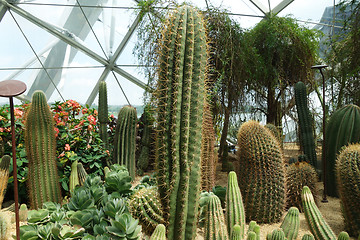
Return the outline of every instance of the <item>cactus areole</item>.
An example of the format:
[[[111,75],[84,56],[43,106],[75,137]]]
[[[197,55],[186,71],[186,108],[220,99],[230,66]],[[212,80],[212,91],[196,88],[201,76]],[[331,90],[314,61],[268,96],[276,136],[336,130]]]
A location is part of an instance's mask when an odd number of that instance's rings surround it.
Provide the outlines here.
[[[188,6],[183,6],[175,11],[165,24],[161,42],[161,49],[159,53],[158,84],[155,94],[157,101],[157,133],[155,151],[157,173],[159,190],[168,230],[167,238],[172,240],[183,239],[194,239],[196,234],[196,227],[198,212],[198,200],[201,186],[200,171],[201,146],[202,136],[201,132],[205,97],[205,87],[207,52],[206,36],[203,19],[196,10]]]

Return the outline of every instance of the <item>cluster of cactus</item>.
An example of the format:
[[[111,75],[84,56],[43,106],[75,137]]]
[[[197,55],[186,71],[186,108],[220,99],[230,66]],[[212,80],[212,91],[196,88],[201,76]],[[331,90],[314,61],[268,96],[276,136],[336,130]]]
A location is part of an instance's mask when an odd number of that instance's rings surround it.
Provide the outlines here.
[[[326,128],[326,136],[325,140],[326,152],[326,191],[328,195],[333,196],[338,196],[337,191],[336,179],[335,172],[335,168],[336,158],[340,151],[342,147],[347,145],[351,143],[356,143],[360,141],[360,108],[355,105],[347,105],[338,110],[332,114]]]
[[[100,125],[99,130],[100,138],[103,142],[105,146],[106,150],[107,149],[109,144],[108,139],[107,127],[108,121],[108,110],[107,91],[107,86],[105,81],[101,81],[99,84],[99,88],[98,105],[98,117]]]
[[[239,225],[237,224],[233,226],[232,229],[230,236],[230,240],[239,240],[243,239],[242,227]]]
[[[56,143],[54,127],[54,120],[46,99],[45,94],[41,91],[35,91],[32,96],[32,101],[25,118],[25,143],[28,162],[28,183],[30,204],[32,209],[36,209],[41,208],[43,203],[48,201],[59,202],[62,200],[59,180],[57,168],[56,153]]]
[[[239,225],[241,230],[240,234],[241,238],[243,238],[245,233],[245,213],[240,190],[238,184],[236,172],[232,171],[228,174],[228,182],[226,194],[226,219],[227,227],[229,235],[231,235],[233,226],[235,225]]]
[[[156,188],[152,187],[145,187],[137,190],[131,198],[129,203],[129,207],[130,211],[135,218],[139,219],[139,222],[142,226],[143,231],[150,235],[155,229],[159,224],[163,224],[164,220],[160,201],[158,193]]]
[[[131,106],[125,106],[120,109],[118,116],[114,138],[114,149],[113,158],[114,156],[113,162],[117,164],[125,165],[127,167],[131,177],[134,179],[136,170],[135,163],[136,141],[136,132],[137,116],[136,109]]]
[[[208,202],[206,206],[205,228],[204,238],[207,240],[228,240],[229,238],[222,207],[221,206],[221,201],[215,194],[211,193],[208,197]]]
[[[270,123],[267,123],[264,127],[268,129],[274,136],[278,141],[281,147],[281,149],[283,149],[283,145],[282,134],[278,127],[277,127],[274,125]]]
[[[248,229],[247,234],[247,239],[250,240],[260,240],[260,226],[255,222],[257,221],[251,221],[250,220]]]
[[[150,112],[148,110],[144,110],[144,112],[141,119],[143,125],[143,129],[141,139],[141,145],[140,154],[137,163],[137,170],[139,175],[142,175],[144,171],[148,168],[150,155],[150,151],[152,140],[151,136],[152,132],[152,123],[150,120],[150,115],[149,117]]]
[[[297,162],[290,165],[286,169],[286,177],[287,191],[286,206],[291,207],[293,206],[298,208],[302,212],[303,212],[301,196],[301,193],[304,186],[308,186],[311,191],[315,193],[316,185],[318,181],[317,173],[313,167],[309,163],[305,162]],[[316,199],[316,195],[314,195],[315,201]]]
[[[350,235],[356,237],[360,235],[360,211],[359,207],[360,199],[360,143],[350,145],[343,149],[338,156],[336,164],[336,171],[338,191],[342,204],[343,213],[345,221],[346,229]]]
[[[300,139],[300,143],[305,154],[308,158],[310,164],[316,168],[317,168],[317,162],[316,149],[313,130],[313,120],[310,112],[308,107],[306,85],[300,81],[295,84],[295,99],[298,116],[299,121]]]
[[[175,10],[171,16],[166,20],[160,44],[158,73],[159,77],[155,94],[157,101],[157,131],[155,153],[158,186],[168,233],[168,239],[176,240],[181,239],[191,239],[195,238],[198,214],[199,198],[201,184],[200,153],[202,139],[201,134],[205,94],[205,88],[207,53],[206,33],[203,19],[194,7],[184,6]]]
[[[5,195],[8,182],[9,174],[9,169],[11,158],[9,155],[4,155],[1,160],[0,165],[0,208],[1,208],[4,198]]]
[[[215,179],[217,159],[217,155],[215,151],[215,132],[212,117],[210,106],[209,104],[205,104],[204,110],[204,114],[202,128],[202,134],[201,157],[201,184],[202,190],[209,191],[215,186]]]
[[[255,121],[248,121],[241,126],[238,134],[239,158],[239,166],[241,166],[238,170],[239,185],[243,198],[247,220],[254,220],[261,223],[271,223],[278,222],[281,217],[285,202],[285,168],[281,149],[278,142],[268,130]]]
[[[302,192],[301,196],[302,198],[303,208],[308,225],[310,229],[316,240],[321,240],[336,239],[336,237],[334,233],[323,217],[317,206],[315,202],[312,194],[310,190],[307,186],[304,186]]]
[[[287,240],[296,240],[299,230],[300,223],[299,210],[299,209],[295,207],[291,207],[288,211],[280,227],[282,229]]]

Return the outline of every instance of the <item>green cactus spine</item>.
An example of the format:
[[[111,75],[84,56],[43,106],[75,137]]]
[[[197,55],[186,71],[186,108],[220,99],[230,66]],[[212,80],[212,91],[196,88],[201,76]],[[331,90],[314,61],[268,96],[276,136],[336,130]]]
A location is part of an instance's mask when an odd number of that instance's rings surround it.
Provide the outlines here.
[[[302,197],[303,207],[305,215],[306,220],[309,226],[310,230],[314,236],[316,240],[325,240],[336,239],[336,237],[332,230],[323,217],[321,213],[316,205],[312,194],[310,190],[307,186],[304,186],[303,189],[301,197]]]
[[[1,160],[0,165],[0,208],[1,208],[4,198],[6,191],[6,190],[8,183],[9,173],[9,169],[11,158],[9,155],[4,155]]]
[[[269,240],[283,240],[287,239],[285,237],[285,235],[282,229],[274,229],[272,233],[267,235],[266,239]]]
[[[0,240],[4,240],[8,239],[7,236],[8,224],[6,220],[6,218],[3,213],[0,212]]]
[[[226,194],[226,219],[228,232],[230,235],[232,231],[232,227],[237,224],[241,227],[241,238],[244,238],[245,231],[245,227],[246,223],[245,214],[242,198],[240,190],[237,179],[236,173],[234,171],[230,171],[228,175],[228,182]]]
[[[286,172],[287,194],[287,207],[291,207],[293,206],[298,208],[302,213],[303,211],[301,196],[301,193],[304,186],[308,186],[312,192],[316,193],[316,184],[318,181],[318,177],[316,172],[313,166],[306,162],[297,162],[292,164],[286,168]],[[314,195],[314,199],[316,200],[316,195]]]
[[[130,211],[135,218],[139,219],[139,222],[142,226],[144,232],[150,235],[155,229],[158,225],[164,223],[164,220],[158,193],[156,188],[142,188],[136,191],[130,200],[129,207]]]
[[[217,156],[216,152],[214,148],[215,144],[215,132],[212,117],[210,106],[207,102],[204,108],[204,114],[202,128],[202,134],[201,157],[201,184],[202,190],[209,191],[215,186],[215,176],[216,172]]]
[[[299,231],[300,221],[299,213],[299,209],[295,207],[291,207],[288,211],[280,227],[283,231],[285,235],[285,237],[289,240],[295,240],[297,237]]]
[[[150,238],[150,240],[166,240],[166,228],[163,224],[159,224],[155,229]]]
[[[243,230],[241,226],[237,224],[233,226],[232,229],[230,240],[240,240],[244,239],[243,235]]]
[[[272,223],[280,221],[285,202],[285,169],[281,149],[278,142],[268,130],[255,121],[249,121],[241,125],[238,135],[239,157],[239,168],[237,174],[239,181],[239,185],[243,198],[247,221],[254,220],[261,223]]]
[[[302,240],[315,240],[314,236],[311,234],[304,234],[302,238]]]
[[[107,86],[105,81],[101,81],[99,84],[99,88],[98,107],[98,117],[100,125],[99,131],[100,137],[100,138],[103,142],[106,148],[110,147],[109,146],[107,129],[108,119],[108,109],[107,90]]]
[[[157,132],[155,148],[155,156],[158,186],[167,224],[168,238],[173,240],[184,239],[195,239],[201,182],[200,169],[200,153],[202,137],[201,133],[205,95],[206,64],[207,58],[207,48],[204,22],[200,15],[193,7],[184,6],[175,10],[171,17],[167,19],[162,38],[159,63],[159,77],[157,89],[155,93],[157,100]]]
[[[339,234],[337,239],[340,240],[349,240],[350,238],[349,234],[347,232],[341,231],[343,232],[339,232],[341,233]]]
[[[220,240],[229,239],[228,234],[225,222],[225,219],[221,205],[221,201],[220,200],[215,194],[211,193],[209,197],[208,203],[206,208],[205,227],[204,239],[207,240]]]
[[[45,94],[41,91],[35,91],[32,96],[32,102],[27,112],[25,119],[25,141],[28,163],[28,184],[30,205],[32,209],[37,209],[41,208],[43,203],[50,201],[59,203],[62,199],[57,167],[56,156],[56,143],[54,125],[55,125],[52,114],[46,100]]]
[[[317,159],[315,145],[313,130],[313,121],[308,107],[306,85],[300,81],[295,84],[295,99],[298,116],[299,121],[300,137],[300,143],[305,154],[308,158],[310,164],[316,168],[317,168]]]
[[[326,128],[326,135],[325,142],[327,147],[326,148],[326,190],[329,196],[337,196],[337,188],[336,183],[335,168],[336,158],[339,153],[341,148],[351,143],[356,143],[360,141],[360,108],[355,105],[347,105],[338,110],[332,114]]]
[[[283,149],[283,145],[282,134],[279,129],[279,128],[274,125],[270,123],[267,123],[264,127],[268,129],[274,136],[278,141],[281,147],[281,149]]]
[[[119,110],[118,119],[116,126],[115,134],[114,139],[114,163],[116,164],[125,165],[128,169],[130,175],[134,180],[136,170],[135,163],[136,141],[136,132],[137,116],[136,109],[131,106],[125,106]]]
[[[355,237],[360,234],[360,211],[359,207],[360,199],[360,144],[354,144],[348,146],[342,150],[338,156],[336,164],[336,169],[337,183],[339,195],[341,200],[346,229],[351,236]]]

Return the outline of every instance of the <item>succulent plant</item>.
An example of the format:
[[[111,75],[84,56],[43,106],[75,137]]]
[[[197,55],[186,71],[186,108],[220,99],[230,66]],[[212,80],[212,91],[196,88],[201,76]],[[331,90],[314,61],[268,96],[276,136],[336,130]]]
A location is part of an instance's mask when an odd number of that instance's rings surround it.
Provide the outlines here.
[[[316,168],[317,168],[317,159],[315,145],[315,139],[313,131],[313,125],[314,125],[312,117],[308,107],[307,98],[306,85],[300,81],[295,84],[294,90],[295,88],[295,99],[298,116],[299,120],[300,136],[300,143],[305,154],[308,158],[310,164]]]
[[[130,199],[129,206],[130,211],[134,218],[139,219],[139,221],[142,226],[143,231],[149,235],[152,233],[159,224],[163,224],[165,222],[164,219],[161,204],[157,190],[157,188],[153,187],[145,187],[137,190]]]
[[[302,238],[302,240],[315,240],[314,236],[311,234],[304,234]]]
[[[107,131],[108,117],[108,110],[107,91],[107,86],[105,81],[101,81],[99,84],[99,89],[98,108],[98,117],[100,125],[99,131],[100,137],[104,144],[106,149],[109,147],[108,135]]]
[[[244,239],[243,236],[244,235],[243,232],[242,227],[239,226],[241,225],[236,224],[232,227],[232,231],[230,235],[230,240],[240,240]]]
[[[247,235],[247,239],[261,240],[260,239],[260,226],[255,222],[257,221],[250,221],[249,224]]]
[[[32,209],[36,209],[41,208],[42,204],[47,201],[60,202],[62,199],[60,185],[57,168],[56,155],[56,143],[54,127],[54,120],[51,112],[46,100],[45,94],[41,91],[35,91],[32,96],[32,102],[27,112],[25,119],[25,141],[28,163],[28,184],[30,205]]]
[[[238,154],[240,167],[237,172],[239,181],[239,185],[243,198],[247,221],[254,220],[261,223],[272,223],[280,221],[285,202],[285,168],[281,149],[278,142],[268,130],[255,121],[249,121],[241,125],[238,135],[238,145],[239,149]]]
[[[339,234],[337,239],[340,240],[349,240],[350,238],[349,234],[347,232],[343,231],[341,232],[339,233],[341,234]]]
[[[79,182],[78,169],[77,164],[78,166],[78,161],[76,160],[72,163],[71,167],[71,171],[70,175],[69,186],[70,192],[74,192],[72,191],[74,190],[76,186],[80,185]]]
[[[136,170],[135,162],[136,142],[136,132],[137,116],[136,109],[131,106],[125,106],[120,109],[116,126],[114,138],[114,147],[113,158],[114,156],[113,163],[116,164],[125,165],[128,169],[130,175],[132,179],[134,179]]]
[[[208,197],[208,202],[206,206],[205,228],[204,239],[207,240],[225,240],[229,239],[227,230],[225,222],[225,219],[221,205],[220,199],[214,194],[210,193]]]
[[[4,155],[1,160],[0,165],[0,208],[1,208],[4,198],[5,195],[8,182],[9,174],[9,169],[11,158],[9,155]]]
[[[245,232],[245,224],[246,226],[245,217],[245,213],[241,194],[237,179],[237,175],[234,171],[230,171],[228,175],[228,182],[226,196],[226,220],[228,232],[229,236],[231,234],[233,226],[235,225],[239,225],[241,229],[241,238],[244,238]]]
[[[318,180],[317,174],[313,166],[312,166],[306,162],[298,162],[288,166],[286,169],[287,196],[286,203],[287,207],[291,207],[293,206],[298,208],[303,213],[303,209],[301,197],[301,193],[304,186],[308,186],[312,192],[316,193],[316,184]],[[316,201],[316,194],[314,198]]]
[[[360,141],[360,108],[355,105],[348,105],[341,108],[332,114],[326,128],[326,136],[325,140],[326,152],[326,191],[328,195],[337,197],[337,189],[335,172],[335,168],[336,158],[340,151],[342,147],[347,145],[351,143],[356,143]]]
[[[150,238],[150,240],[166,240],[166,227],[162,224],[158,224],[154,231],[153,232]]]
[[[316,205],[312,194],[310,190],[307,186],[304,186],[303,189],[301,197],[302,197],[303,207],[305,215],[306,220],[310,229],[316,240],[321,240],[336,239],[336,237],[334,233],[323,217],[321,213]]]
[[[300,221],[299,213],[299,209],[295,207],[291,207],[288,211],[280,227],[283,231],[287,240],[295,240],[297,237],[299,231]]]
[[[337,184],[339,195],[341,200],[346,229],[351,236],[355,237],[360,235],[360,211],[359,207],[360,199],[360,145],[359,143],[350,145],[342,149],[338,156],[336,164],[336,168]]]
[[[205,87],[207,52],[206,33],[203,20],[198,12],[194,8],[185,5],[180,8],[175,9],[173,13],[166,21],[161,40],[161,45],[159,55],[159,66],[158,70],[159,76],[157,88],[154,93],[157,100],[157,132],[155,148],[155,157],[159,192],[162,203],[165,221],[168,232],[168,239],[176,240],[181,239],[191,239],[195,238],[198,214],[199,198],[201,184],[200,167],[200,153],[202,137],[201,133],[205,95]]]
[[[267,240],[286,240],[285,235],[282,229],[274,229],[272,232],[272,233],[267,234],[266,239]]]
[[[140,239],[141,231],[141,227],[142,226],[138,225],[138,220],[136,220],[128,213],[123,213],[121,214],[117,214],[114,219],[110,219],[111,225],[112,226],[106,227],[106,228],[111,236],[111,239],[117,239],[122,240],[120,239],[129,240],[135,240]]]

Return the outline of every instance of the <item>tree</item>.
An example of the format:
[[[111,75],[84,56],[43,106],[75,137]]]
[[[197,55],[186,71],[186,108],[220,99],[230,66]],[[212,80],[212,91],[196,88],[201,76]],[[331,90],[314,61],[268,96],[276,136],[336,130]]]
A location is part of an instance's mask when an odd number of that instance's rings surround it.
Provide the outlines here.
[[[289,96],[289,92],[292,92],[291,87],[298,81],[308,82],[312,81],[313,75],[311,67],[315,62],[317,54],[318,44],[316,32],[305,27],[298,25],[296,21],[289,17],[279,17],[269,15],[255,26],[250,32],[251,43],[256,49],[259,55],[262,66],[255,78],[249,83],[249,87],[255,99],[258,106],[258,110],[263,112],[267,118],[267,123],[271,123],[280,126],[286,109],[290,109],[286,106],[291,102]]]

